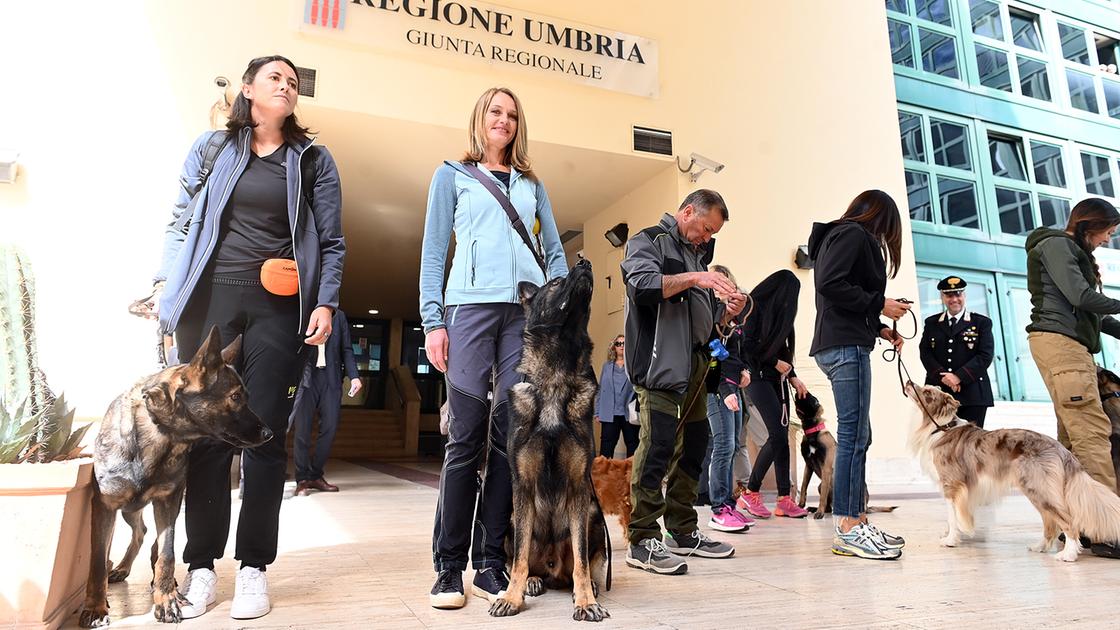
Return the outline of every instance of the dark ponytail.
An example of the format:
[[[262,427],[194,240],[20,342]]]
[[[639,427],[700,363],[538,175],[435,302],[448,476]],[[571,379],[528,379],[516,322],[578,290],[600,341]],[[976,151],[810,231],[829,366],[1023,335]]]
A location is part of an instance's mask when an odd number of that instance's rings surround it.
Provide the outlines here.
[[[1113,205],[1104,199],[1096,198],[1087,198],[1074,206],[1065,230],[1072,234],[1075,241],[1078,245],[1088,256],[1093,266],[1098,288],[1102,285],[1101,275],[1091,246],[1088,241],[1088,234],[1103,231],[1120,224],[1120,214]]]
[[[841,219],[859,223],[879,241],[888,270],[890,279],[897,276],[901,262],[902,229],[899,211],[893,199],[886,193],[880,190],[869,190],[861,193],[852,201]]]
[[[239,90],[231,108],[231,112],[226,126],[231,134],[236,135],[244,127],[254,128],[258,125],[252,118],[252,104]],[[250,61],[242,77],[242,84],[249,84],[253,82],[260,69],[266,64],[277,61],[281,62],[289,66],[297,76],[297,90],[298,88],[298,70],[292,61],[280,55],[272,55],[256,58]],[[305,144],[309,139],[309,129],[301,125],[294,112],[284,120],[281,130],[285,142],[293,144]]]

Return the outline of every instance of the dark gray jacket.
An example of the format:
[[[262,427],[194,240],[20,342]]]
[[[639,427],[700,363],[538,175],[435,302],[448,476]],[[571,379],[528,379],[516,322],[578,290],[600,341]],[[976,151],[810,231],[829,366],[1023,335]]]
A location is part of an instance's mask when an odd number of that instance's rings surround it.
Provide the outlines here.
[[[329,392],[341,391],[343,373],[349,379],[360,378],[351,342],[350,327],[347,317],[341,309],[336,309],[332,318],[332,333],[324,344],[325,368],[316,368],[318,350],[313,348],[305,352],[306,361],[300,385],[301,389],[314,386],[311,376],[315,370],[324,370],[323,374],[326,378],[325,386]]]
[[[285,150],[288,194],[288,213],[299,280],[300,312],[298,334],[306,330],[311,311],[319,305],[337,309],[345,251],[341,222],[341,190],[337,167],[325,147],[312,147],[313,139],[302,146],[287,145],[277,150]],[[200,198],[185,234],[174,228],[175,224],[190,202],[192,193],[199,185],[203,150],[212,132],[203,133],[195,142],[184,163],[180,179],[181,189],[166,231],[162,262],[154,281],[165,281],[159,308],[161,329],[169,333],[173,331],[217,244],[221,215],[239,178],[246,168],[251,148],[251,129],[243,128],[236,138],[227,143],[215,161],[213,170],[199,193]],[[304,173],[310,174],[314,182],[304,182]]]
[[[726,307],[715,298],[713,291],[694,287],[668,298],[662,297],[662,276],[705,271],[712,258],[715,242],[696,248],[683,238],[673,215],[665,214],[658,225],[641,231],[627,242],[626,255],[621,265],[627,296],[625,332],[626,336],[626,367],[632,384],[655,390],[664,390],[685,393],[689,382],[693,351],[704,346],[710,337],[715,322],[722,317]]]

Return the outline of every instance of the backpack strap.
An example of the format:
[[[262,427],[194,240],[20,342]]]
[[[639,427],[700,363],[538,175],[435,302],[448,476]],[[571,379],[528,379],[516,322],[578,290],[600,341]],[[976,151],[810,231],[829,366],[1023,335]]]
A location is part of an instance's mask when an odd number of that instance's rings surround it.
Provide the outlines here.
[[[545,262],[543,258],[533,245],[532,240],[524,224],[509,198],[497,185],[493,180],[485,175],[475,164],[467,162],[461,162],[465,169],[485,188],[491,193],[505,211],[510,220],[513,227],[524,243],[528,247],[547,281],[548,274]]]
[[[206,184],[208,178],[214,167],[217,157],[228,143],[231,136],[227,131],[218,130],[211,133],[204,148],[197,187],[190,191],[192,202],[184,212],[180,214],[174,225],[174,229],[180,232],[186,232],[187,226],[193,215],[196,208],[194,202],[199,193]]]

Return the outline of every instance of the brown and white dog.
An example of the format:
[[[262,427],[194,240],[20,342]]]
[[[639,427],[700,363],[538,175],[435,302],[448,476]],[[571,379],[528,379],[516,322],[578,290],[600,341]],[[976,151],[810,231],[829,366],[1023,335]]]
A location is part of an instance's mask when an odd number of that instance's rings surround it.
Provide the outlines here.
[[[630,488],[630,480],[632,472],[633,456],[623,460],[613,459],[599,455],[594,458],[592,465],[592,481],[602,513],[606,515],[617,514],[624,536],[628,536],[628,529],[632,510]]]
[[[1073,454],[1052,438],[1025,429],[1003,429],[987,431],[956,417],[958,402],[939,388],[910,384],[905,389],[922,412],[922,418],[910,439],[911,450],[919,457],[924,468],[939,485],[948,503],[948,534],[940,540],[942,545],[952,547],[960,544],[961,534],[970,535],[974,529],[973,513],[976,507],[993,502],[1014,487],[1024,494],[1041,515],[1044,529],[1042,540],[1029,550],[1046,553],[1052,549],[1060,532],[1065,534],[1066,543],[1055,559],[1068,562],[1076,561],[1081,548],[1078,537],[1083,534],[1094,540],[1120,541],[1120,499],[1113,491],[1089,477]]]

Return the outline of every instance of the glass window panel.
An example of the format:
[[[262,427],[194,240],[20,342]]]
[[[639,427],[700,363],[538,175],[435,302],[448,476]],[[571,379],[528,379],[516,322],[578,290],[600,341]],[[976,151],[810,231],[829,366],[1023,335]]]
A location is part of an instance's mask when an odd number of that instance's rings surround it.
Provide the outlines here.
[[[1029,348],[1026,334],[1019,333],[1011,336],[1014,350],[1007,354],[1014,356],[1014,360],[1009,363],[1011,371],[1018,371],[1019,381],[1024,386],[1024,392],[1017,392],[1016,399],[1023,400],[1049,401],[1049,394],[1042,380]],[[1025,288],[1011,287],[1009,292],[1012,310],[1010,329],[1022,332],[1030,322],[1030,315],[1032,308],[1029,291]]]
[[[1000,18],[1000,9],[998,3],[990,0],[972,0],[970,8],[973,32],[978,35],[985,36],[1000,40],[1004,39],[1003,27]]]
[[[929,189],[928,174],[906,170],[905,175],[910,216],[911,220],[933,222],[932,208]]]
[[[1024,151],[1020,140],[993,136],[989,136],[989,147],[993,174],[997,176],[1006,177],[1023,181],[1027,180]]]
[[[1018,55],[1017,59],[1020,77],[1020,86],[1023,95],[1029,97],[1047,101],[1051,101],[1051,94],[1047,78],[1047,64]]]
[[[1061,187],[1067,187],[1061,148],[1055,145],[1033,141],[1031,141],[1031,149],[1035,180],[1038,184]]]
[[[1111,197],[1115,196],[1108,160],[1104,157],[1081,152],[1081,159],[1086,188],[1090,194]]]
[[[1070,211],[1070,205],[1068,200],[1043,195],[1039,195],[1039,203],[1042,225],[1048,227],[1060,229],[1064,229],[1068,222]]]
[[[1082,73],[1067,69],[1066,71],[1071,103],[1073,107],[1098,114],[1097,101],[1094,82],[1091,76]]]
[[[945,224],[968,228],[979,229],[980,225],[978,209],[975,192],[975,187],[972,182],[943,177],[937,177],[941,210],[941,220]]]
[[[922,70],[953,78],[959,78],[954,38],[937,32],[919,28],[919,35],[922,64]]]
[[[886,8],[889,10],[901,13],[908,13],[907,0],[886,0]]]
[[[1108,115],[1114,118],[1120,118],[1120,83],[1105,79],[1102,81],[1106,107]]]
[[[952,22],[949,12],[948,0],[915,0],[916,16],[920,18],[938,23],[947,26],[951,26]]]
[[[1117,40],[1098,34],[1094,34],[1095,46],[1097,50],[1097,58],[1098,64],[1108,65],[1111,64],[1115,65],[1117,57]]]
[[[934,159],[938,165],[971,170],[970,154],[968,141],[967,130],[964,126],[949,122],[930,118],[930,122]]]
[[[899,121],[900,133],[903,156],[906,159],[925,162],[924,144],[922,133],[921,117],[917,115],[899,112]]]
[[[1063,55],[1067,60],[1086,65],[1090,64],[1090,58],[1084,30],[1079,28],[1060,23],[1058,24]]]
[[[996,198],[1000,219],[1001,231],[1008,234],[1025,234],[1035,228],[1029,193],[1021,191],[995,187]]]
[[[1010,14],[1011,30],[1014,43],[1025,48],[1037,51],[1042,51],[1042,40],[1038,22],[1038,17],[1034,14],[1011,10]]]
[[[902,22],[888,19],[888,29],[890,45],[892,53],[892,63],[911,68],[915,68],[910,31],[910,26]]]
[[[1010,92],[1012,84],[1009,69],[1008,55],[1006,52],[977,44],[975,47],[980,83],[985,86]]]

